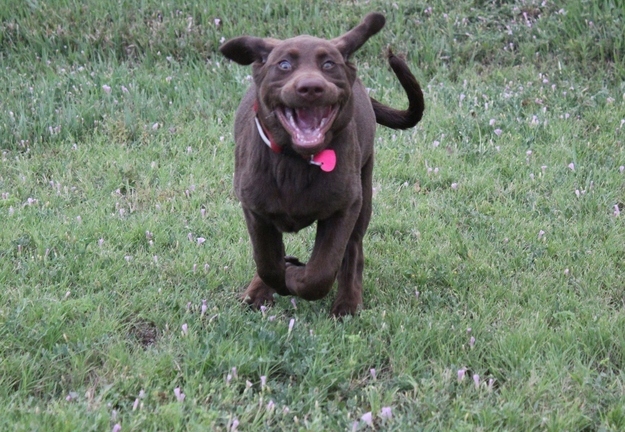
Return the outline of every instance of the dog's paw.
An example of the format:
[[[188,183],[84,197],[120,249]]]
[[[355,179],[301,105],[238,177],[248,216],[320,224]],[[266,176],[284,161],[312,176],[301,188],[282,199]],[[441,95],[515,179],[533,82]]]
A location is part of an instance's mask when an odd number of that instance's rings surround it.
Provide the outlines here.
[[[287,267],[288,265],[301,266],[305,266],[305,263],[302,263],[297,257],[291,256],[285,256],[285,260]]]
[[[331,309],[331,316],[339,319],[346,316],[351,316],[356,314],[362,306],[362,299],[354,298],[342,298],[338,297],[334,302]]]
[[[260,309],[261,305],[270,306],[274,304],[274,295],[276,291],[265,284],[256,273],[245,292],[241,296],[241,300],[255,309]]]

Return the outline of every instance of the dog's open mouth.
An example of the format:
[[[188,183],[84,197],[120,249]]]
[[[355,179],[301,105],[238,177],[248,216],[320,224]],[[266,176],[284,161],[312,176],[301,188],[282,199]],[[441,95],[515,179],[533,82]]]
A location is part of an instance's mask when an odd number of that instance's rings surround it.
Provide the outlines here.
[[[330,105],[325,106],[302,108],[279,107],[276,111],[279,119],[282,125],[290,135],[294,145],[302,147],[315,147],[323,143],[325,139],[325,135],[332,125],[338,112],[338,105]]]

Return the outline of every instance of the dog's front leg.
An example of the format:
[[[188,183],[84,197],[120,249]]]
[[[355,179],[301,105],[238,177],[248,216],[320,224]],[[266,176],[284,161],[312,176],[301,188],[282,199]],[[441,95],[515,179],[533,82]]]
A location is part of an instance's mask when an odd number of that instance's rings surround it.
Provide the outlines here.
[[[287,262],[286,271],[286,284],[290,293],[307,300],[317,300],[326,296],[331,289],[336,278],[346,249],[347,243],[359,214],[362,201],[359,197],[346,211],[334,215],[327,219],[318,221],[317,230],[314,247],[310,259],[306,265],[294,265]]]
[[[284,296],[290,294],[286,287],[285,276],[284,246],[281,233],[268,221],[248,209],[244,209],[244,214],[253,249],[253,254],[257,269],[256,273],[242,297],[243,301],[257,308],[265,304],[272,304],[274,292]]]

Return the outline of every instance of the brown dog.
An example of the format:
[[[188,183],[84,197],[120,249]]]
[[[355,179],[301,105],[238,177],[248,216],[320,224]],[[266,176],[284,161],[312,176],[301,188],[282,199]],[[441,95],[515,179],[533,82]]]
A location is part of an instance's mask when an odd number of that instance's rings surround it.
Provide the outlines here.
[[[370,98],[348,58],[384,26],[385,20],[381,14],[371,13],[357,26],[339,38],[329,41],[305,35],[282,41],[243,36],[228,41],[219,48],[226,57],[242,65],[253,64],[253,83],[237,110],[235,124],[236,154],[234,188],[242,206],[252,244],[257,272],[243,295],[244,301],[256,307],[273,303],[274,294],[293,295],[309,300],[321,299],[327,295],[338,276],[338,294],[330,312],[335,316],[354,314],[362,304],[363,240],[371,215],[373,150],[376,123],[398,129],[413,127],[420,120],[424,109],[423,96],[419,85],[404,62],[389,52],[389,62],[408,96],[409,107],[405,112],[389,108]],[[298,231],[317,221],[317,232],[313,250],[307,265],[285,255],[282,233]]]

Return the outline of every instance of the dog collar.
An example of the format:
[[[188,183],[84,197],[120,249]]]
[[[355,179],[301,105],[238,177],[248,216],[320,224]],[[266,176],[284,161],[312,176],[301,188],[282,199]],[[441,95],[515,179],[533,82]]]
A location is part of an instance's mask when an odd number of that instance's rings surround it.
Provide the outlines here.
[[[310,157],[309,164],[319,166],[322,171],[327,172],[332,172],[336,165],[336,154],[334,150],[330,149],[325,149]],[[282,152],[282,147],[277,144],[272,138],[270,133],[264,128],[258,117],[258,101],[255,101],[253,108],[256,114],[254,118],[255,123],[260,136],[263,141],[273,152],[278,154]]]
[[[271,139],[268,136],[269,133],[265,131],[258,118],[257,114],[254,119],[257,129],[261,138],[269,147],[274,153],[282,153],[282,148],[278,145]]]

